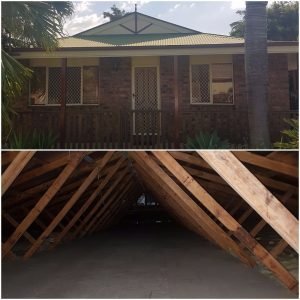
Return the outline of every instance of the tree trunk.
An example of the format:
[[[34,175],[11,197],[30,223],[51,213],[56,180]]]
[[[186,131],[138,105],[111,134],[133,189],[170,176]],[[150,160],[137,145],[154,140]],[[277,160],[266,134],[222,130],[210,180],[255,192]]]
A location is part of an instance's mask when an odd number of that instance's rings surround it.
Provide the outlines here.
[[[246,1],[245,36],[245,62],[246,82],[247,92],[248,114],[250,143],[249,147],[253,149],[260,148],[270,148],[269,126],[268,117],[268,65],[267,42],[267,16],[266,9],[267,1]]]

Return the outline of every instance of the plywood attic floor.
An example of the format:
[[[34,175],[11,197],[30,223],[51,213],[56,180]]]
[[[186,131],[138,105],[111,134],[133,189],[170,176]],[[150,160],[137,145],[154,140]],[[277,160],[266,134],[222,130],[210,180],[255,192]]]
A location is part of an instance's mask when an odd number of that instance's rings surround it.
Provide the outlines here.
[[[296,298],[296,295],[287,290],[278,282],[260,273],[257,267],[252,269],[245,266],[237,260],[195,234],[177,225],[162,224],[134,226],[119,226],[102,233],[66,244],[53,251],[40,252],[27,262],[13,261],[3,263],[2,271],[2,298],[8,298]]]
[[[133,297],[264,297],[287,297],[298,293],[298,268],[288,266],[282,261],[283,255],[291,254],[297,262],[299,249],[298,194],[298,154],[294,152],[259,152],[201,151],[197,152],[157,151],[110,152],[100,151],[78,151],[38,152],[2,152],[2,221],[3,297],[34,297]],[[111,231],[129,212],[141,194],[150,195],[156,199],[162,209],[186,229],[174,230],[174,228],[158,227],[154,230],[141,227]],[[273,277],[263,274],[258,270],[267,270]],[[264,240],[262,236],[272,236],[271,242]]]

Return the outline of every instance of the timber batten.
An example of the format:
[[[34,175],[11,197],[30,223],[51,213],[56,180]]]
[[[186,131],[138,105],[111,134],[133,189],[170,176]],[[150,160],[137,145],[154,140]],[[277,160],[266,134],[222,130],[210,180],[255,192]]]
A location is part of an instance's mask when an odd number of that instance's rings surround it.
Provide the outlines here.
[[[4,259],[14,259],[20,256],[26,259],[45,248],[53,249],[65,242],[90,235],[110,227],[119,219],[142,193],[150,193],[183,225],[235,257],[250,267],[257,263],[261,264],[289,289],[297,293],[298,281],[281,261],[281,256],[286,250],[297,255],[292,246],[292,241],[297,239],[296,230],[291,230],[288,236],[280,231],[281,236],[276,233],[279,223],[292,221],[297,223],[296,214],[298,210],[298,182],[296,162],[298,158],[294,152],[285,152],[284,156],[271,153],[248,152],[242,155],[230,152],[188,152],[161,152],[157,151],[124,153],[118,152],[74,152],[70,153],[58,152],[40,152],[32,153],[26,164],[18,169],[13,181],[7,188],[2,201],[4,226],[2,252]],[[270,220],[261,215],[261,209],[266,208],[249,205],[247,196],[235,191],[234,185],[230,186],[227,182],[233,180],[228,170],[231,166],[237,173],[246,171],[239,164],[245,164],[250,175],[255,177],[268,193],[272,193],[278,201],[274,215],[280,220],[275,224],[268,224]],[[221,170],[209,159],[213,155],[235,156],[235,163]],[[3,152],[3,173],[7,172],[13,168],[20,153],[10,154]],[[266,244],[259,238],[271,231],[277,238],[276,243]],[[21,245],[26,242],[27,247],[14,253],[16,244]],[[276,199],[268,197],[270,205]],[[47,239],[53,240],[47,245]],[[284,167],[279,170],[278,165]]]

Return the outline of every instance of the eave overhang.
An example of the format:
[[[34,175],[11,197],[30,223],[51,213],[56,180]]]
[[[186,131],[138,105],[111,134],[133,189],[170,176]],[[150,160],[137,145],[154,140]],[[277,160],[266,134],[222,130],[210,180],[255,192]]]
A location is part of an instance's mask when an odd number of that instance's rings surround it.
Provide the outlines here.
[[[162,56],[185,55],[209,55],[232,54],[244,54],[245,52],[244,43],[236,43],[232,44],[224,44],[202,45],[187,45],[153,46],[125,46],[103,47],[69,47],[59,48],[55,51],[49,52],[39,48],[15,49],[12,54],[14,56],[19,59],[42,58],[64,58],[68,57],[72,58],[81,57],[121,57],[144,56]],[[279,53],[298,53],[299,49],[299,46],[298,42],[268,42],[268,53],[272,54]]]

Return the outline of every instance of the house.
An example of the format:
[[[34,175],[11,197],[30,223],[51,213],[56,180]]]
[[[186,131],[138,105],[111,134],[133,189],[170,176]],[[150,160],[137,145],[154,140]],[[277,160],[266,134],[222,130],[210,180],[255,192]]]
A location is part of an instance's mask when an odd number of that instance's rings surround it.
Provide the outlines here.
[[[183,147],[188,136],[192,137],[199,133],[216,131],[218,135],[236,145],[248,143],[248,124],[244,59],[244,40],[240,38],[204,33],[154,18],[137,12],[133,12],[117,20],[89,29],[70,37],[60,39],[57,51],[47,52],[37,48],[16,49],[14,53],[17,58],[34,70],[34,76],[31,81],[29,91],[16,106],[18,115],[15,123],[17,130],[33,130],[50,131],[60,136],[60,148],[164,148]],[[284,42],[268,41],[269,63],[269,117],[271,137],[273,142],[280,139],[280,131],[287,126],[283,118],[298,117],[298,42]]]

